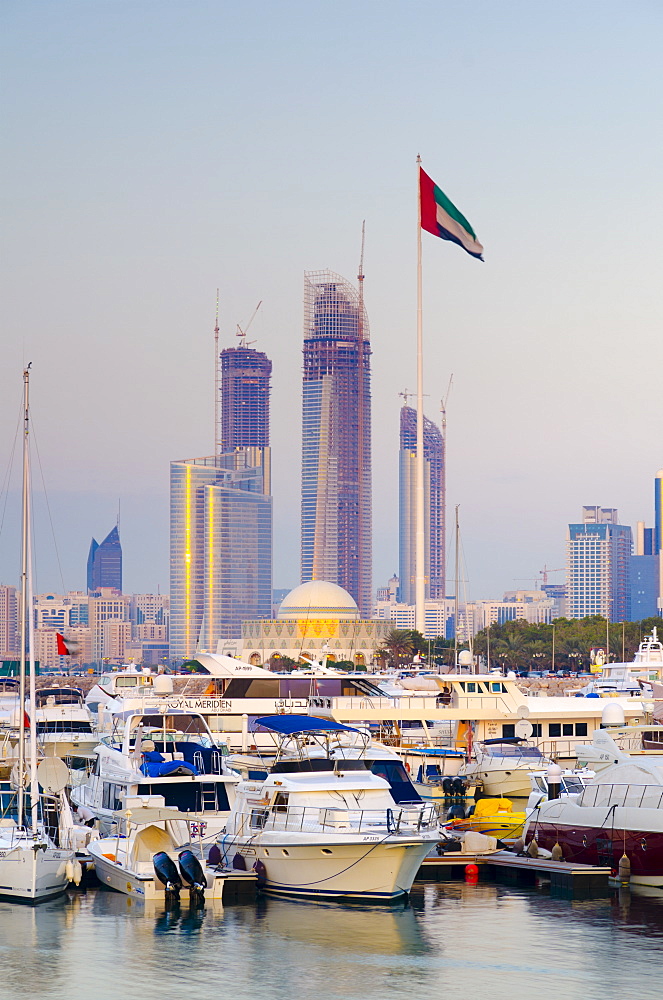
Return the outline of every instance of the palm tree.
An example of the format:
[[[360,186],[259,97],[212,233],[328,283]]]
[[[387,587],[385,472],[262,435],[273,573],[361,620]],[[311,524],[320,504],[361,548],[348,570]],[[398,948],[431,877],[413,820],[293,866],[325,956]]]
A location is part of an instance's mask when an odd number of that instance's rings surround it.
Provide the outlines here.
[[[400,665],[401,660],[412,656],[415,648],[415,644],[411,632],[404,629],[392,629],[386,636],[384,640],[383,647],[391,662],[395,661],[396,666]]]

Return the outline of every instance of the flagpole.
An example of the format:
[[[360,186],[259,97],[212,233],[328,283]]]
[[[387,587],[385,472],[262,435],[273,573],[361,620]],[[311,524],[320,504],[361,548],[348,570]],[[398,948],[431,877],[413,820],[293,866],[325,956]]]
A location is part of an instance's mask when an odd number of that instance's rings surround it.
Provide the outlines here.
[[[423,371],[422,281],[421,175],[421,157],[417,154],[417,180],[418,202],[417,235],[417,411],[416,434],[416,493],[415,516],[415,627],[423,636],[425,628],[425,504],[424,473],[425,467],[424,454]]]

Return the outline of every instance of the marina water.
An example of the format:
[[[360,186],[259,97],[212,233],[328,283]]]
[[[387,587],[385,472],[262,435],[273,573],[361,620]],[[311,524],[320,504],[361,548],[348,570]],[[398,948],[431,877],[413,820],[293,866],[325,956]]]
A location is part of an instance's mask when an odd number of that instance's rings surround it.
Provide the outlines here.
[[[315,904],[277,899],[261,899],[258,904],[192,911],[186,906],[169,913],[101,888],[75,893],[34,908],[1,902],[0,906],[0,998],[66,1000],[178,1000],[184,998],[219,1000],[387,1000],[391,997],[471,997],[510,1000],[515,996],[549,1000],[660,998],[663,978],[663,890],[620,890],[600,899],[574,900],[551,897],[546,888],[518,888],[481,882],[416,883],[409,904],[385,908]]]

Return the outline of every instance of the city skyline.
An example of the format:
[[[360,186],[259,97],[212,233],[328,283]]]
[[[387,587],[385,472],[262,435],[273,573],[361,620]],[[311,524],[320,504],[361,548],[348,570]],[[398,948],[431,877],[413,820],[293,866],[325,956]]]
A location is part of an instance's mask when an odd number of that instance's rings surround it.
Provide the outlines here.
[[[289,3],[228,11],[204,4],[123,7],[112,19],[104,5],[64,2],[35,14],[33,4],[8,5],[1,42],[6,82],[4,184],[8,260],[0,402],[0,455],[11,455],[22,366],[32,360],[34,420],[66,587],[80,587],[87,543],[100,523],[112,522],[121,492],[127,589],[146,591],[168,586],[168,460],[211,450],[211,365],[215,291],[219,286],[221,340],[225,347],[260,298],[264,304],[251,330],[272,357],[276,585],[295,586],[300,514],[291,489],[299,479],[297,372],[300,361],[301,270],[317,261],[341,274],[355,274],[361,220],[366,219],[366,303],[373,329],[375,581],[386,580],[397,566],[396,464],[390,444],[398,432],[398,393],[413,385],[415,156],[474,222],[488,250],[481,267],[424,236],[424,325],[427,407],[433,413],[453,371],[455,386],[448,403],[448,505],[459,505],[471,592],[485,595],[564,560],[560,526],[572,521],[580,504],[602,497],[619,507],[625,523],[651,522],[651,475],[662,464],[657,432],[661,416],[656,394],[642,391],[641,357],[656,363],[662,312],[656,271],[662,147],[650,124],[657,119],[657,64],[663,12],[651,5],[539,8],[523,3],[450,8],[385,3],[380,12],[339,3],[333,17]],[[43,589],[62,589],[45,502],[35,495],[36,556]],[[17,495],[12,491],[0,543],[0,580],[16,580]],[[617,191],[622,202],[622,230],[617,241],[609,212]],[[455,45],[441,66],[434,40],[452,34]],[[628,338],[627,363],[614,364]]]

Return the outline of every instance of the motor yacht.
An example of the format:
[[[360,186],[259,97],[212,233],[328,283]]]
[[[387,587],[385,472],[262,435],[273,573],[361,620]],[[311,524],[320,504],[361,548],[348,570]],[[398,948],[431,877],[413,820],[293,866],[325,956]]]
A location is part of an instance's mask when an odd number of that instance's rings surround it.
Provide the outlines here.
[[[663,886],[663,755],[632,755],[622,751],[607,730],[597,730],[587,751],[579,751],[579,757],[589,760],[603,756],[603,765],[592,779],[577,793],[542,802],[534,809],[527,822],[525,836],[527,840],[535,839],[540,846],[550,850],[558,842],[565,860],[581,863],[607,865],[616,870],[623,855],[630,861],[631,881],[639,884]]]
[[[55,686],[36,689],[34,711],[28,709],[29,722],[36,726],[37,740],[43,755],[60,757],[83,756],[92,752],[99,741],[98,735],[93,731],[91,714],[85,704],[82,691],[77,688],[66,686]]]
[[[529,777],[530,773],[546,767],[551,763],[536,746],[519,737],[486,740],[475,744],[472,757],[460,766],[457,774],[469,782],[480,783],[484,794],[493,797],[507,796],[516,797],[527,797],[531,789]]]
[[[362,759],[340,759],[307,755],[306,748],[313,734],[337,733],[349,727],[316,718],[308,722],[285,715],[257,721],[288,740],[287,759],[278,759],[265,779],[241,781],[236,799],[218,844],[224,861],[237,867],[256,868],[267,892],[310,898],[339,898],[387,903],[408,894],[421,862],[439,837],[436,809],[421,802],[397,804],[386,780],[371,772]],[[298,756],[293,751],[293,740],[300,743],[303,752]]]
[[[653,682],[661,682],[663,678],[663,645],[658,636],[656,626],[651,633],[643,638],[631,662],[618,662],[602,664],[588,683],[577,691],[575,695],[597,695],[601,697],[614,696],[634,697],[651,696]]]
[[[106,837],[117,830],[118,815],[127,797],[161,795],[166,806],[180,811],[194,821],[197,833],[204,837],[213,838],[223,826],[233,801],[239,776],[227,766],[227,748],[216,743],[201,715],[172,709],[161,703],[138,714],[132,711],[118,713],[114,719],[111,733],[102,739],[95,749],[94,767],[86,781],[73,785],[70,798],[77,808],[98,821],[100,832]]]

